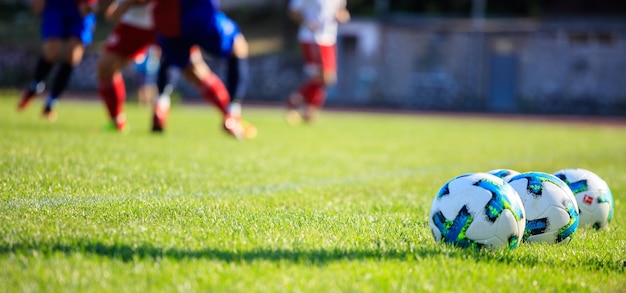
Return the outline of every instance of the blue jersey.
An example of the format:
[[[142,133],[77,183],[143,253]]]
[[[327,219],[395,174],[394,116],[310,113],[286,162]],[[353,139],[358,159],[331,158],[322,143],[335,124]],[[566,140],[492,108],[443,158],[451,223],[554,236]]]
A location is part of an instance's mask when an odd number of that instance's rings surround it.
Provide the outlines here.
[[[236,23],[219,10],[219,2],[215,0],[156,0],[155,13],[155,21],[159,38],[159,43],[169,64],[179,67],[185,67],[189,61],[189,50],[194,45],[198,45],[208,53],[216,57],[228,57],[231,53],[235,37],[240,34],[240,29]]]
[[[184,35],[192,35],[200,33],[205,33],[215,31],[214,17],[219,11],[219,2],[216,0],[155,0],[156,4],[154,9],[154,13],[157,31],[161,34],[167,37],[174,37]]]
[[[80,39],[86,46],[92,42],[96,21],[96,17],[93,13],[83,16],[79,10],[79,6],[77,0],[47,0],[42,14],[41,25],[41,36],[44,40],[52,38],[67,39],[73,37]]]

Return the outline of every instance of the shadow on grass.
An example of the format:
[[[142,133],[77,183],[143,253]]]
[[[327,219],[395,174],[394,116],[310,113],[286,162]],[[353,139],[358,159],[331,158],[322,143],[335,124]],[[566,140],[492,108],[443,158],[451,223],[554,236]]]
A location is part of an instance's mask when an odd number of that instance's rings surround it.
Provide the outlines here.
[[[300,264],[325,265],[338,261],[364,260],[383,261],[387,260],[412,261],[418,262],[423,259],[440,258],[462,259],[475,262],[494,263],[502,263],[527,267],[543,266],[576,267],[584,267],[592,270],[622,272],[626,272],[626,260],[621,260],[614,258],[603,258],[598,255],[590,255],[584,259],[564,259],[557,257],[548,257],[531,254],[523,254],[507,250],[467,250],[446,246],[435,246],[419,247],[409,250],[359,249],[355,250],[345,249],[283,249],[261,248],[240,251],[224,249],[210,248],[195,250],[157,247],[150,245],[109,244],[79,240],[72,244],[66,244],[56,243],[0,245],[0,256],[12,253],[28,253],[35,251],[45,254],[61,253],[66,254],[89,254],[121,260],[126,262],[149,259],[155,260],[164,259],[184,260],[189,259],[201,259],[240,263],[248,263],[258,261],[289,262]]]
[[[78,253],[95,255],[128,261],[140,259],[161,259],[166,258],[178,260],[189,259],[204,259],[228,262],[283,261],[296,263],[327,264],[331,262],[343,260],[361,260],[370,259],[375,260],[396,259],[405,260],[426,257],[432,257],[441,253],[435,250],[424,250],[419,252],[385,251],[374,250],[318,249],[285,249],[259,248],[247,250],[234,250],[210,248],[194,250],[156,247],[148,244],[141,245],[117,244],[106,244],[98,242],[86,242],[78,241],[74,244],[53,243],[0,245],[0,255],[12,253],[27,253],[32,250],[45,254],[61,253],[68,254]]]

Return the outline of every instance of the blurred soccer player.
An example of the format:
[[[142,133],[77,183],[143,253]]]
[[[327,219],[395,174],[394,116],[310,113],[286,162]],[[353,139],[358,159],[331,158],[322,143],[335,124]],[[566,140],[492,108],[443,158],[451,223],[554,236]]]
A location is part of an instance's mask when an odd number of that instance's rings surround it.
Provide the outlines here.
[[[197,87],[205,100],[215,105],[223,115],[223,128],[231,135],[238,139],[255,137],[256,133],[256,128],[241,119],[240,101],[245,95],[248,76],[248,45],[237,24],[220,11],[216,0],[154,0],[156,4],[155,11],[155,18],[159,41],[162,51],[161,69],[157,82],[160,94],[157,100],[157,105],[162,104],[165,111],[169,105],[169,94],[173,86],[173,80],[167,76],[170,68],[179,68],[184,78]],[[190,60],[190,50],[193,46],[198,46],[211,56],[228,60],[228,70],[227,85],[210,69],[204,60]],[[163,131],[167,115],[157,106],[155,110],[153,122],[153,131]]]
[[[108,128],[123,131],[127,124],[124,108],[126,97],[126,89],[121,70],[131,62],[139,55],[145,54],[149,46],[156,42],[156,33],[153,18],[153,3],[139,0],[119,0],[110,4],[106,12],[107,18],[117,23],[107,39],[104,51],[100,57],[97,65],[98,91],[101,98],[106,105],[111,122]]]
[[[106,17],[117,24],[108,36],[104,50],[97,64],[98,90],[101,98],[106,105],[110,121],[104,128],[122,131],[128,128],[124,108],[127,96],[125,83],[121,71],[126,66],[137,59],[144,58],[145,75],[155,74],[154,78],[156,83],[156,76],[160,61],[149,54],[160,55],[160,49],[156,45],[156,32],[153,17],[154,2],[141,0],[118,0],[111,3],[106,10]],[[157,90],[144,89],[140,88],[138,94],[141,100],[151,100],[157,96]],[[191,55],[196,57],[201,56],[199,50],[195,50]],[[155,103],[155,107],[164,108]]]
[[[289,15],[299,26],[298,39],[300,43],[305,66],[305,74],[309,77],[302,85],[287,98],[287,122],[291,124],[297,124],[303,119],[308,122],[313,121],[325,102],[327,87],[336,83],[337,77],[336,45],[338,24],[349,21],[350,15],[346,7],[346,0],[289,0]]]
[[[51,78],[49,93],[43,111],[43,116],[50,120],[55,120],[56,116],[53,110],[57,100],[67,86],[74,67],[80,63],[83,57],[85,47],[91,43],[96,20],[94,12],[97,0],[33,0],[31,4],[32,10],[37,14],[41,14],[42,55],[38,59],[32,82],[28,86],[23,92],[18,107],[19,112],[24,110],[36,95],[41,93],[46,89],[45,81],[56,63],[60,61],[59,67]]]

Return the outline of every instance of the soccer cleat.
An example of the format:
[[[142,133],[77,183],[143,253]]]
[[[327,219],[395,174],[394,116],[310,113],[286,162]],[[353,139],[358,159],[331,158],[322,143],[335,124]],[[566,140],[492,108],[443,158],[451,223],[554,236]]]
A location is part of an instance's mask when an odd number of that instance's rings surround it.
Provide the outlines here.
[[[258,132],[256,127],[250,123],[242,119],[238,116],[228,114],[225,117],[223,127],[226,132],[237,139],[253,139],[257,136]]]
[[[256,137],[258,133],[257,129],[255,126],[241,118],[242,109],[240,101],[236,100],[231,102],[228,108],[228,113],[224,118],[224,129],[231,135],[238,139],[252,139]]]
[[[165,126],[162,120],[161,121],[156,113],[154,113],[153,116],[153,121],[151,131],[157,133],[163,132],[164,130],[164,126]]]
[[[127,122],[124,115],[123,114],[118,117],[118,119],[109,121],[109,122],[102,127],[101,130],[105,132],[115,132],[126,133],[130,130],[130,126],[128,126]]]
[[[112,132],[127,133],[130,131],[130,127],[126,124],[120,125],[112,121],[111,121],[101,127],[101,131],[104,132]]]
[[[299,124],[303,121],[303,116],[301,112],[303,106],[304,100],[303,96],[298,92],[293,92],[295,93],[290,94],[286,100],[286,104],[287,112],[285,118],[286,122],[290,125],[294,126]]]
[[[21,95],[20,101],[18,104],[18,111],[22,111],[26,109],[35,96],[35,92],[33,92],[27,89],[28,90],[24,90]]]
[[[241,122],[242,126],[244,130],[244,137],[247,139],[253,139],[257,136],[258,132],[257,128],[255,126],[248,122],[242,119]]]
[[[245,137],[245,131],[240,117],[229,114],[227,114],[224,118],[223,127],[226,132],[237,139],[244,139]]]
[[[170,100],[169,96],[161,96],[157,98],[154,107],[153,115],[152,132],[163,132],[169,115],[170,105]]]
[[[242,119],[239,115],[227,114],[224,119],[223,127],[226,132],[237,139],[253,139],[257,136],[258,132],[257,128],[252,124]]]
[[[309,105],[305,108],[304,113],[302,116],[303,120],[307,123],[311,123],[314,122],[314,121],[318,115],[319,111],[319,108],[315,106]]]
[[[26,109],[32,100],[38,95],[42,93],[45,89],[45,84],[42,82],[38,82],[40,83],[35,83],[31,84],[28,88],[24,90],[21,94],[20,102],[18,104],[18,111],[22,111]]]
[[[57,115],[55,111],[51,108],[47,107],[43,109],[42,116],[42,117],[46,119],[51,122],[52,122],[56,121],[57,117]]]
[[[294,126],[300,124],[302,120],[302,117],[298,110],[288,110],[286,115],[285,118],[286,122],[290,125]]]

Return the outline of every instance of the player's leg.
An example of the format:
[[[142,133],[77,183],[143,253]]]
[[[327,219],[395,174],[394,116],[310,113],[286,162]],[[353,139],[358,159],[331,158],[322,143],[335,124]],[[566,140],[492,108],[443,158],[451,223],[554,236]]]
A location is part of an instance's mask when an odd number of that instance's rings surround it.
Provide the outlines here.
[[[239,33],[234,39],[232,53],[228,58],[228,65],[227,86],[231,99],[230,108],[229,112],[232,114],[241,116],[241,105],[246,94],[249,77],[248,54],[249,56],[248,44],[243,34]]]
[[[289,95],[286,102],[287,108],[287,112],[286,119],[288,123],[294,125],[299,123],[308,109],[310,113],[310,102],[314,99],[313,97],[320,94],[320,90],[323,86],[322,67],[322,62],[320,48],[317,44],[304,42],[300,44],[301,52],[304,64],[304,73],[306,77],[305,81],[294,91]]]
[[[49,94],[45,102],[43,112],[43,116],[51,120],[57,119],[53,109],[60,96],[66,89],[73,71],[74,67],[78,66],[82,60],[85,51],[85,47],[91,43],[95,26],[96,18],[93,13],[83,17],[77,7],[75,10],[69,11],[63,14],[65,27],[63,28],[65,41],[65,51],[58,69],[51,81],[50,90]]]
[[[329,87],[333,85],[337,82],[337,50],[336,45],[320,45],[321,67],[321,78],[323,82],[325,87]]]
[[[197,43],[207,50],[211,50],[215,49],[215,44],[209,42],[207,36],[192,39],[170,38],[162,38],[158,41],[162,49],[162,65],[160,69],[158,86],[160,94],[159,98],[165,94],[167,94],[168,88],[173,88],[171,81],[171,72],[170,67],[178,68],[182,68],[182,75],[188,82],[196,87],[206,101],[214,105],[224,115],[224,129],[230,134],[237,138],[244,138],[245,136],[240,119],[232,120],[228,108],[230,101],[230,96],[226,87],[219,77],[214,73],[210,69],[204,60],[198,56],[197,49],[192,49],[192,45]],[[157,112],[155,106],[155,118]],[[217,44],[218,48],[222,44]],[[156,122],[157,118],[152,120]],[[169,80],[171,82],[163,82]]]
[[[183,72],[183,76],[191,83],[197,87],[206,101],[214,105],[223,114],[223,127],[226,132],[238,139],[249,138],[254,136],[250,133],[248,134],[242,122],[240,114],[230,114],[230,95],[226,86],[219,77],[213,72],[210,69],[204,61],[200,62],[192,62]]]
[[[187,59],[187,65],[184,65],[183,58],[178,58],[174,57],[174,51],[178,51],[178,56],[184,56],[181,50],[174,50],[170,44],[164,44],[163,57],[157,75],[157,87],[159,94],[155,101],[155,105],[153,113],[153,124],[152,131],[157,132],[163,132],[169,112],[171,94],[179,78],[178,68],[183,66],[182,75],[187,81],[198,89],[204,100],[213,105],[220,111],[225,118],[229,116],[229,108],[230,96],[226,87],[222,81],[208,66],[204,60],[198,47],[193,47],[188,50]]]
[[[25,110],[32,100],[37,94],[41,94],[45,89],[45,80],[51,71],[62,50],[62,40],[54,38],[44,41],[43,46],[42,53],[37,62],[32,80],[27,87],[22,93],[20,101],[18,105],[18,110]]]
[[[308,122],[313,122],[317,116],[325,101],[326,101],[327,87],[333,85],[337,79],[337,73],[336,45],[325,46],[327,45],[308,44],[303,46],[307,52],[307,64],[309,72],[309,78],[300,88],[299,93],[303,100],[304,108],[302,114],[302,118]]]
[[[45,81],[61,54],[63,46],[62,36],[63,37],[62,17],[59,11],[54,9],[48,9],[42,13],[40,34],[43,41],[42,46],[42,52],[36,64],[33,78],[27,87],[22,93],[20,101],[18,105],[18,110],[24,110],[36,95],[42,93],[45,89]],[[38,3],[41,5],[40,10],[43,10],[43,3]]]
[[[154,32],[151,30],[140,29],[122,24],[117,26],[109,36],[103,52],[98,61],[96,72],[98,80],[98,88],[99,96],[106,106],[110,121],[109,128],[114,128],[121,131],[126,129],[126,117],[124,110],[126,95],[126,90],[125,85],[121,71],[135,56],[146,50],[148,46],[154,42]]]
[[[192,45],[190,41],[178,38],[167,38],[161,37],[158,41],[161,51],[161,56],[160,65],[157,72],[156,81],[157,90],[158,94],[154,101],[152,120],[152,132],[163,132],[168,118],[171,102],[171,95],[180,76],[180,69],[187,67],[190,62],[190,52]]]
[[[66,51],[57,71],[56,72],[51,81],[49,94],[44,104],[43,115],[50,120],[56,120],[56,115],[53,110],[53,109],[60,95],[66,88],[68,84],[74,67],[78,65],[82,59],[84,52],[84,47],[81,41],[75,38],[71,38],[66,41]]]
[[[179,69],[171,65],[164,55],[162,55],[156,75],[156,86],[157,94],[153,101],[152,130],[154,132],[163,132],[168,118],[171,105],[171,95],[180,77],[180,73]]]
[[[316,45],[319,55],[319,67],[318,75],[315,76],[310,80],[308,92],[305,96],[305,107],[303,115],[304,120],[308,122],[314,121],[323,105],[326,99],[328,87],[336,83],[337,78],[336,73],[336,45]]]
[[[247,138],[252,138],[256,136],[257,132],[256,128],[251,124],[242,119],[241,106],[246,94],[249,80],[249,70],[248,61],[249,51],[248,44],[244,36],[239,29],[238,24],[229,18],[223,13],[216,13],[216,21],[218,34],[217,38],[206,38],[213,41],[200,43],[206,51],[214,56],[227,59],[227,69],[226,84],[230,99],[228,110],[228,117],[237,122],[232,124],[241,126],[244,130],[244,136]]]
[[[123,130],[126,124],[126,118],[124,114],[124,104],[126,97],[126,89],[122,74],[120,70],[122,68],[127,64],[128,60],[122,56],[110,51],[105,50],[101,55],[98,61],[96,69],[96,73],[98,81],[98,92],[101,99],[106,106],[108,115],[113,126],[119,130]]]
[[[232,136],[238,139],[246,138],[250,139],[256,136],[256,128],[242,120],[240,104],[231,105],[231,96],[227,87],[217,74],[213,73],[204,60],[197,62],[191,62],[187,68],[183,71],[185,78],[197,87],[206,101],[215,105],[223,115],[223,129]],[[216,56],[229,56],[231,49],[222,50],[213,43],[207,43],[202,43],[204,49]]]
[[[188,65],[183,69],[183,75],[187,81],[196,86],[196,87],[206,101],[214,105],[223,115],[223,129],[228,133],[237,139],[252,138],[252,135],[247,135],[240,116],[230,114],[230,95],[226,86],[219,77],[211,70],[203,59],[196,58],[192,58]]]
[[[214,105],[223,115],[227,115],[229,112],[230,95],[226,86],[219,77],[219,76],[212,71],[201,56],[200,50],[195,47],[194,52],[187,66],[185,66],[182,72],[185,79],[199,90],[205,101]]]
[[[241,105],[246,93],[249,78],[248,57],[249,53],[248,44],[237,23],[230,19],[224,13],[220,12],[215,14],[215,20],[213,24],[217,33],[210,36],[199,36],[199,46],[213,57],[226,59],[227,71],[225,82],[230,98],[230,102],[228,112],[233,115],[241,116]]]
[[[228,75],[227,77],[228,89],[231,99],[229,106],[229,113],[237,119],[243,128],[245,138],[250,139],[255,138],[258,133],[257,128],[252,124],[242,118],[242,104],[246,94],[249,81],[249,68],[248,61],[249,53],[248,44],[243,34],[241,33],[237,33],[233,41],[232,52],[228,60]]]

